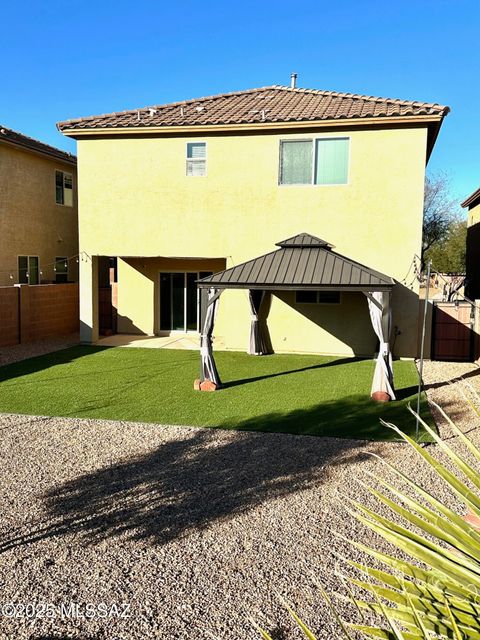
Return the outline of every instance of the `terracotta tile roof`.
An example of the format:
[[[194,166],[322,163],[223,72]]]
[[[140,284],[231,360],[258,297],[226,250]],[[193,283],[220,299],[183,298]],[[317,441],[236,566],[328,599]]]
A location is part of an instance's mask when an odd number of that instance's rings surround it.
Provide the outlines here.
[[[36,151],[56,158],[71,164],[76,164],[77,159],[75,155],[61,150],[35,139],[0,125],[0,143],[3,141],[30,150]]]
[[[479,188],[464,200],[461,204],[462,207],[471,207],[475,206],[479,201],[480,203],[480,188]]]
[[[276,85],[267,87],[223,94],[179,102],[102,115],[79,118],[60,122],[56,125],[60,131],[70,130],[116,128],[133,128],[179,126],[191,127],[195,126],[298,122],[309,121],[387,117],[445,116],[450,108],[437,104],[317,90],[294,88]]]

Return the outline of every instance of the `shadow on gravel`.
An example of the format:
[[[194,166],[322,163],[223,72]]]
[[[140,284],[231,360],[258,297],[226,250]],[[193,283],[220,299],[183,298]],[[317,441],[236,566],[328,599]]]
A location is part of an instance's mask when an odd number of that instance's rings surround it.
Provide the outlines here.
[[[218,434],[211,430],[192,429],[184,438],[170,441],[145,455],[123,459],[112,465],[81,476],[51,490],[44,498],[48,517],[42,526],[22,536],[20,531],[14,538],[0,540],[0,552],[50,537],[81,533],[88,544],[125,533],[131,539],[148,539],[154,544],[163,544],[192,530],[205,529],[217,522],[228,520],[257,506],[314,485],[319,487],[330,478],[330,467],[357,462],[365,456],[362,442],[344,439],[331,440],[305,436],[255,434],[248,432],[231,432],[220,439]],[[298,420],[303,417],[296,411]]]

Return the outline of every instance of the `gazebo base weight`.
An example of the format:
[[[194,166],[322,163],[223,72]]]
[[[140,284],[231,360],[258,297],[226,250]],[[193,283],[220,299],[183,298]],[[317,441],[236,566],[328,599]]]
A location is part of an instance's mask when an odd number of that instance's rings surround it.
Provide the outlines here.
[[[217,385],[213,382],[209,380],[204,380],[206,381],[201,382],[199,378],[194,381],[194,390],[204,391],[211,392],[217,390]]]
[[[389,394],[383,391],[379,391],[372,393],[371,398],[376,402],[389,402],[391,399]]]

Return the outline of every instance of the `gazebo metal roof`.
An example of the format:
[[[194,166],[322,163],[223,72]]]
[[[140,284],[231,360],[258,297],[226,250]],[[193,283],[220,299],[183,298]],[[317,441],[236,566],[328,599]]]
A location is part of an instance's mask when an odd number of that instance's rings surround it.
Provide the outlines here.
[[[315,236],[305,233],[301,233],[278,243],[279,249],[199,280],[198,287],[223,289],[228,288],[240,288],[271,290],[286,290],[309,289],[365,291],[388,291],[396,284],[392,278],[333,251],[331,244]]]

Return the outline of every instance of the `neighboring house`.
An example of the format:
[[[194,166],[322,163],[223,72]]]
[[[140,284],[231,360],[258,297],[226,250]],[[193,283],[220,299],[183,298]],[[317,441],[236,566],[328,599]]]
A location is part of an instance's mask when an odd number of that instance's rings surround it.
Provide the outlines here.
[[[467,234],[466,259],[466,288],[465,290],[466,296],[472,300],[480,299],[480,187],[462,202],[461,206],[468,209]]]
[[[74,281],[78,280],[78,227],[76,163],[75,156],[4,127],[0,126],[0,286],[23,283],[32,284]]]
[[[90,259],[81,262],[81,333],[84,343],[99,338],[98,286],[104,287],[110,258],[117,258],[119,333],[195,335],[199,328],[196,280],[276,249],[275,243],[304,232],[323,239],[349,260],[332,257],[336,265],[346,265],[343,279],[348,285],[352,260],[397,280],[393,293],[394,354],[409,357],[417,356],[419,302],[417,280],[412,278],[415,256],[420,255],[425,168],[448,107],[433,104],[280,86],[273,86],[141,109],[59,122],[59,131],[77,140],[80,176],[80,248]],[[270,337],[275,351],[372,356],[378,343],[370,322],[366,297],[352,284],[337,292],[280,291],[273,295],[269,319]],[[234,290],[223,293],[215,329],[216,342],[228,349],[247,349],[251,313],[246,292]]]

